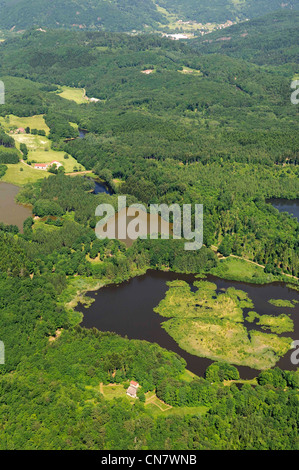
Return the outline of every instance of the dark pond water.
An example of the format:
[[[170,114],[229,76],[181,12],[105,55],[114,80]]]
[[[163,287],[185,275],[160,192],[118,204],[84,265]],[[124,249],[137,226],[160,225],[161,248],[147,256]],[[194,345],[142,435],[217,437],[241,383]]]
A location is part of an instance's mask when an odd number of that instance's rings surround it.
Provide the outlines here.
[[[79,138],[82,139],[83,139],[88,132],[89,131],[87,131],[83,129],[78,129],[79,133],[79,136],[77,137],[68,138],[63,141],[67,143],[69,142]]]
[[[110,331],[132,339],[145,340],[156,343],[165,348],[175,352],[185,359],[187,363],[187,368],[197,375],[202,376],[205,370],[213,361],[192,355],[181,349],[162,327],[161,323],[166,320],[155,312],[153,310],[164,297],[168,288],[166,282],[170,280],[181,279],[189,283],[193,283],[195,279],[193,275],[187,275],[165,272],[154,271],[150,270],[144,275],[118,285],[107,286],[94,293],[87,294],[96,300],[89,308],[77,307],[85,314],[81,325],[87,328],[95,327],[102,331]],[[268,285],[256,285],[224,280],[208,275],[207,280],[216,283],[218,290],[232,286],[247,292],[254,303],[254,310],[260,314],[275,314],[286,313],[291,315],[295,325],[295,332],[289,335],[294,339],[299,338],[299,308],[277,308],[267,302],[271,299],[286,299],[290,300],[299,298],[298,293],[281,283],[275,283]],[[258,372],[250,367],[238,367],[241,377],[248,379],[255,377]],[[286,370],[297,369],[291,363],[290,359],[291,351],[279,361],[278,366]],[[247,328],[252,325],[247,323]]]
[[[299,220],[299,201],[298,199],[294,200],[280,199],[271,199],[266,202],[273,204],[271,205],[281,212],[287,212],[297,218],[298,222]]]
[[[82,129],[78,129],[79,131],[79,138],[84,138],[85,136],[88,132],[88,131]]]
[[[27,207],[20,205],[15,202],[15,199],[20,189],[20,188],[14,185],[4,182],[0,182],[0,222],[10,225],[17,225],[20,231],[23,231],[23,223],[28,217],[32,216],[31,210]]]
[[[96,181],[94,181],[95,183],[95,188],[93,192],[95,194],[99,194],[103,193],[107,194],[112,195],[113,193],[104,183]]]
[[[113,192],[104,182],[98,181],[93,178],[86,176],[85,177],[85,178],[94,183],[94,189],[92,192],[92,194],[100,194],[104,193],[110,195],[114,194],[113,193]]]

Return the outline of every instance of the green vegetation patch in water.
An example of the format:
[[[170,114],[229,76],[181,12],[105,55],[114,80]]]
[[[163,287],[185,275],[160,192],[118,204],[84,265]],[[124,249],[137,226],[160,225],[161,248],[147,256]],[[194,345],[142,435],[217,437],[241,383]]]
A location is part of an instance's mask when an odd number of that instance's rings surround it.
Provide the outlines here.
[[[277,316],[267,315],[260,315],[255,312],[250,312],[246,318],[247,322],[253,323],[255,320],[257,325],[261,326],[263,330],[269,330],[273,333],[281,334],[288,332],[294,332],[294,324],[292,320],[289,316],[285,314],[281,314]]]
[[[207,357],[214,360],[222,360],[233,364],[247,366],[258,369],[272,368],[280,358],[287,353],[292,342],[291,338],[280,337],[276,335],[253,330],[248,331],[243,324],[244,320],[243,308],[252,308],[253,304],[245,292],[232,288],[228,288],[222,293],[216,293],[217,286],[211,282],[196,281],[193,286],[198,288],[194,293],[185,281],[174,281],[168,283],[169,287],[165,297],[155,309],[157,313],[169,319],[162,324],[164,328],[185,351],[201,357]],[[279,333],[287,331],[293,331],[293,321],[286,315],[275,317],[268,315],[259,316],[252,311],[251,319],[258,318],[259,324],[275,333]]]
[[[299,302],[295,300],[273,299],[270,299],[269,302],[270,304],[278,307],[282,307],[295,308],[295,305]]]

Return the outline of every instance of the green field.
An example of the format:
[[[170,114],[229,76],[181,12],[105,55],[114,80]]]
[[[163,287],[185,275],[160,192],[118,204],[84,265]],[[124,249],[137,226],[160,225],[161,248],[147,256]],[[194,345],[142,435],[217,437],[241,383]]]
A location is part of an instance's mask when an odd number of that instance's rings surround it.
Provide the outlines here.
[[[28,160],[30,161],[34,161],[38,163],[49,163],[55,160],[62,164],[66,172],[70,172],[74,171],[74,167],[78,167],[76,168],[83,172],[86,168],[81,165],[80,166],[73,157],[69,155],[69,159],[64,159],[65,152],[52,150],[46,151],[41,149],[37,149],[33,151],[29,151]],[[41,174],[41,170],[34,170],[37,171]]]
[[[88,103],[88,101],[85,97],[84,90],[81,88],[74,88],[66,86],[61,86],[63,87],[60,87],[58,92],[59,96],[65,99],[74,101],[78,104],[84,104]]]
[[[44,136],[29,134],[14,134],[13,132],[12,136],[15,140],[16,148],[20,149],[20,144],[26,144],[28,151],[28,157],[26,163],[12,164],[7,164],[8,169],[2,180],[2,181],[22,186],[28,183],[34,182],[42,178],[49,176],[49,172],[40,170],[34,168],[34,163],[50,163],[55,160],[62,164],[66,172],[73,172],[75,168],[81,171],[86,170],[83,166],[78,164],[76,160],[70,155],[65,159],[65,152],[53,150],[51,147],[51,142],[48,137]],[[28,127],[31,129],[44,130],[48,135],[49,129],[45,122],[43,114],[30,117],[18,117],[14,115],[9,115],[4,118],[0,116],[0,123],[7,133],[21,127],[25,129]],[[75,128],[76,124],[72,123]],[[27,165],[31,162],[31,166]]]
[[[187,67],[183,67],[181,71],[180,69],[179,72],[187,75],[189,74],[191,75],[195,75],[202,76],[202,72],[198,70]]]
[[[19,117],[11,114],[5,117],[0,117],[0,123],[3,127],[6,132],[22,127],[25,129],[28,127],[31,129],[44,130],[48,135],[49,131],[49,128],[45,122],[44,115],[39,115],[28,117]]]
[[[245,282],[258,283],[269,283],[275,281],[275,276],[269,273],[265,273],[263,268],[259,266],[248,261],[232,257],[228,257],[220,260],[218,266],[212,269],[211,273],[216,276],[230,280],[237,280]]]
[[[1,181],[17,185],[18,186],[23,186],[29,183],[35,182],[50,175],[50,173],[43,171],[39,171],[32,168],[31,167],[20,162],[21,163],[15,164],[8,164],[6,165],[8,168],[5,175],[1,179]]]
[[[14,138],[16,145],[17,148],[20,149],[20,145],[21,143],[26,144],[27,147],[29,151],[34,151],[38,149],[41,150],[45,151],[46,150],[50,150],[51,144],[51,143],[47,137],[43,136],[28,134],[17,134],[12,136]]]

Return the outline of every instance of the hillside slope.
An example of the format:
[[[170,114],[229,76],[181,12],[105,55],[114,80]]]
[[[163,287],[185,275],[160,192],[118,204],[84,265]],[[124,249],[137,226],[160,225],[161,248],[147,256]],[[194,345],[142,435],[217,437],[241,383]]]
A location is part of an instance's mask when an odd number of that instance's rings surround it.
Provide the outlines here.
[[[193,40],[191,45],[200,52],[205,54],[218,53],[227,55],[236,58],[240,58],[261,65],[282,65],[288,63],[292,63],[296,69],[299,59],[299,39],[298,30],[299,12],[295,11],[291,12],[283,12],[268,15],[232,26],[224,31],[219,30],[201,38]]]
[[[160,0],[156,2],[152,0],[97,0],[54,0],[50,2],[46,0],[1,0],[0,5],[0,28],[17,30],[29,28],[33,26],[42,27],[93,29],[112,31],[130,31],[134,29],[142,30],[155,29],[159,24],[167,25],[169,21],[169,14],[174,15],[178,20],[187,21],[191,20],[203,23],[211,22],[216,23],[222,23],[228,20],[243,20],[247,18],[252,18],[281,9],[290,9],[299,8],[299,0],[292,0],[282,4],[280,0],[244,0],[238,3],[234,0],[215,0],[211,2],[207,0]]]
[[[283,9],[284,10],[295,9],[299,9],[299,4],[298,0],[294,0],[282,2],[279,0],[242,0],[240,1],[232,0],[158,0],[159,5],[165,8],[171,13],[175,14],[188,20],[194,20],[203,23],[211,22],[218,23],[228,20],[232,21],[249,19],[264,15],[268,13]]]

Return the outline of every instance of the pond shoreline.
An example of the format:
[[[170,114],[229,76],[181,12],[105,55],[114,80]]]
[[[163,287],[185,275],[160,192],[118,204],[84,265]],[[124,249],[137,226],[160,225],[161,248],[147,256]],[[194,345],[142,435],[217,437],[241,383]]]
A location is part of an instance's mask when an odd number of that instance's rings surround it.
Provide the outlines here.
[[[298,198],[294,199],[278,198],[271,198],[266,200],[267,203],[270,204],[281,213],[287,212],[292,218],[296,218],[299,223],[299,200]]]
[[[0,181],[0,221],[8,225],[17,225],[21,233],[23,232],[23,223],[27,218],[32,216],[32,207],[28,204],[23,204],[19,203],[16,199],[19,192],[21,188],[19,186],[6,182]]]
[[[166,280],[179,278],[191,283],[196,279],[196,275],[175,273],[170,271],[166,271],[147,269],[144,274],[134,274],[130,279],[120,282],[106,281],[99,290],[90,290],[85,285],[84,294],[88,299],[92,299],[85,308],[81,308],[80,299],[75,309],[77,313],[81,312],[81,326],[85,328],[96,328],[102,331],[110,331],[130,339],[143,340],[155,343],[168,350],[177,353],[186,360],[188,369],[197,375],[202,376],[207,367],[216,360],[190,354],[180,348],[173,338],[166,333],[161,324],[166,320],[156,313],[150,312],[151,308],[147,304],[155,297],[157,305],[164,296],[167,290]],[[263,304],[262,310],[257,308],[258,313],[271,313],[278,316],[280,310],[269,304],[262,294],[263,288],[270,291],[272,297],[274,292],[279,292],[283,290],[285,294],[289,292],[289,298],[299,295],[284,283],[279,281],[262,285],[228,281],[208,274],[205,280],[217,283],[219,290],[232,286],[248,292],[251,299],[256,291],[256,301]],[[255,378],[261,371],[247,366],[237,365],[241,378],[248,380]],[[289,353],[281,358],[275,365],[285,369],[290,369]],[[144,297],[139,309],[134,305],[134,300],[140,289]],[[134,334],[134,329],[129,326],[135,323],[139,323],[141,335]],[[142,309],[147,309],[147,321],[142,327]],[[98,294],[104,299],[104,303],[97,307],[99,300]],[[150,283],[146,289],[142,288],[142,284],[147,282],[147,276]],[[158,283],[152,284],[152,276],[158,278]],[[132,284],[137,286],[135,293],[130,291]],[[94,321],[96,317],[101,318],[101,326]],[[110,322],[111,318],[115,318],[115,329]],[[119,314],[120,310],[124,311],[125,319]],[[295,327],[295,333],[299,328],[298,321]],[[294,332],[288,336],[293,337]],[[260,328],[255,325],[256,330]],[[109,291],[113,293],[111,297]],[[130,311],[135,309],[135,313]],[[149,299],[145,298],[148,294]]]

